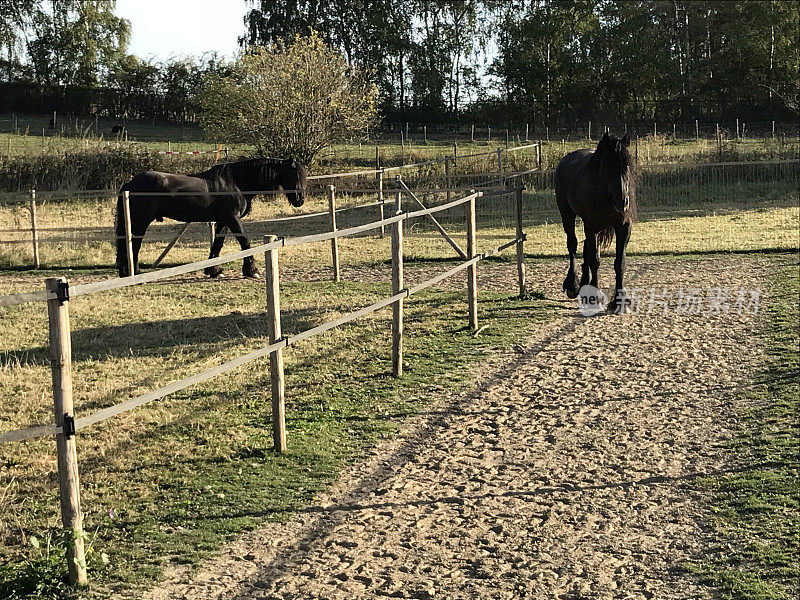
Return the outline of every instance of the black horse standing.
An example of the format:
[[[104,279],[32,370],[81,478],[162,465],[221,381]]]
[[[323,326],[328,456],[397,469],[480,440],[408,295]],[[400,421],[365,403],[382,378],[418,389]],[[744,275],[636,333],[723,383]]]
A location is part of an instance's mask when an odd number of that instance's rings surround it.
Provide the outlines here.
[[[609,245],[616,235],[616,256],[614,264],[616,279],[614,297],[608,307],[609,311],[620,313],[625,312],[630,305],[623,283],[626,247],[630,238],[632,225],[636,218],[635,179],[635,165],[628,151],[630,141],[627,132],[621,140],[606,133],[599,142],[595,151],[585,149],[571,152],[562,159],[555,170],[555,190],[557,202],[566,236],[570,262],[569,270],[563,285],[564,290],[571,299],[577,297],[580,287],[587,284],[598,287],[599,250]],[[582,274],[579,281],[575,270],[575,256],[577,249],[577,238],[575,232],[576,214],[583,220],[585,237],[583,252]]]
[[[135,273],[139,273],[138,258],[142,237],[151,223],[166,218],[187,222],[216,222],[216,230],[209,257],[213,258],[219,255],[225,240],[225,233],[229,230],[236,236],[242,249],[250,249],[250,244],[243,232],[242,219],[250,212],[253,198],[261,192],[282,188],[293,206],[298,207],[303,204],[306,181],[306,169],[296,161],[266,158],[256,158],[216,165],[201,173],[187,175],[148,171],[139,174],[122,186],[118,199],[116,228],[117,242],[116,266],[121,277],[127,276],[125,229],[123,214],[123,191],[129,191],[133,254]],[[248,277],[259,276],[253,257],[246,257],[243,263],[243,274]],[[222,271],[220,266],[205,268],[206,275],[216,278]]]

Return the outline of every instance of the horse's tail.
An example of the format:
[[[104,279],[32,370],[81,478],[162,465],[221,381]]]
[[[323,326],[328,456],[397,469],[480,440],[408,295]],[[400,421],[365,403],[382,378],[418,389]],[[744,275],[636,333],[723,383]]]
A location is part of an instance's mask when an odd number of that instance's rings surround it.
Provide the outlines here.
[[[125,222],[123,214],[124,213],[123,186],[118,195],[117,201],[115,221],[116,266],[120,277],[126,274],[127,265],[126,250]]]
[[[613,227],[609,226],[597,232],[597,246],[598,250],[602,250],[608,248],[611,244],[614,239],[615,231]]]

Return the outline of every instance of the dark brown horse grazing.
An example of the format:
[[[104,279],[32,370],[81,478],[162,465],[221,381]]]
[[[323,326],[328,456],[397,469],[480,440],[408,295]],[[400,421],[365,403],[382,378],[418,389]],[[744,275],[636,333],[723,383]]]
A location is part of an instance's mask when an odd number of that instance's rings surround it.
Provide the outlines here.
[[[571,152],[562,159],[555,170],[555,193],[566,236],[570,262],[569,270],[563,285],[564,290],[570,298],[576,298],[581,287],[587,284],[598,287],[599,250],[609,245],[616,235],[616,256],[614,264],[616,281],[614,297],[608,307],[609,312],[624,313],[630,305],[623,283],[626,247],[630,238],[631,228],[636,219],[635,176],[635,165],[628,151],[630,141],[628,135],[618,139],[605,133],[595,151],[585,149]],[[576,214],[583,220],[585,236],[583,251],[582,275],[579,282],[575,270],[575,256],[577,249],[577,240],[575,232]]]
[[[253,198],[262,191],[283,189],[292,205],[299,208],[304,202],[304,192],[306,184],[306,168],[293,160],[256,158],[216,165],[201,173],[186,175],[149,171],[141,173],[122,186],[118,199],[116,228],[117,246],[116,264],[120,277],[128,276],[122,191],[130,191],[130,210],[135,273],[139,274],[138,257],[144,233],[154,220],[161,221],[166,218],[187,222],[216,222],[216,232],[208,258],[218,257],[225,240],[225,233],[228,229],[234,234],[243,250],[251,247],[243,232],[241,219],[250,212]],[[243,274],[248,277],[258,277],[254,257],[246,257],[243,263]],[[205,268],[206,275],[216,278],[222,271],[220,266]]]

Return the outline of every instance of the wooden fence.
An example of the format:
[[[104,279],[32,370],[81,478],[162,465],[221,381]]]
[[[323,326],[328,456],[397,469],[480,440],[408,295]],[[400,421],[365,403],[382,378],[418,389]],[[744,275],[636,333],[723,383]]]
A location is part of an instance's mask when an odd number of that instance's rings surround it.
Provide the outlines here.
[[[392,305],[392,368],[394,377],[403,374],[403,308],[405,299],[462,271],[467,273],[469,327],[478,328],[476,266],[479,261],[516,245],[517,266],[520,296],[525,296],[523,255],[525,236],[522,230],[522,187],[506,191],[517,195],[517,224],[515,238],[484,253],[476,253],[476,202],[483,194],[478,191],[436,207],[407,212],[401,210],[402,195],[414,194],[397,179],[393,216],[363,225],[337,230],[334,221],[330,232],[291,238],[265,237],[262,244],[249,249],[206,260],[127,277],[71,286],[65,278],[49,278],[43,291],[0,297],[0,307],[38,301],[47,301],[55,420],[55,425],[32,427],[0,434],[0,443],[52,436],[56,436],[62,525],[72,535],[67,557],[70,583],[83,584],[87,579],[75,436],[78,431],[217,376],[260,358],[269,356],[272,399],[272,418],[274,449],[282,453],[287,447],[283,350],[303,340],[345,324],[388,306]],[[152,282],[261,254],[265,254],[265,274],[269,345],[126,401],[77,418],[73,407],[69,303],[71,298]],[[386,227],[391,227],[392,296],[295,335],[284,335],[281,326],[279,252],[285,247],[337,239]],[[403,221],[425,216],[464,205],[468,240],[464,261],[428,280],[410,287],[405,287],[403,275]]]
[[[506,181],[532,172],[504,172],[503,153],[536,148],[539,171],[542,167],[542,143],[525,145],[466,155],[458,155],[456,150],[451,155],[420,162],[390,167],[381,167],[378,160],[374,169],[312,176],[308,178],[313,184],[322,184],[329,190],[330,186],[325,183],[333,180],[371,176],[375,178],[376,190],[366,190],[377,194],[376,206],[380,219],[383,219],[386,201],[383,196],[385,175],[392,173],[438,164],[444,164],[444,175],[423,177],[427,184],[448,188],[448,199],[452,191],[460,191],[493,185],[504,186]],[[18,239],[2,239],[0,244],[32,244],[34,269],[40,268],[40,243],[103,242],[109,240],[106,236],[74,237],[62,236],[40,237],[41,233],[53,232],[53,229],[43,229],[38,226],[36,213],[37,203],[37,190],[31,190],[27,193],[0,194],[3,198],[0,204],[17,204],[27,202],[30,210],[30,240]],[[451,174],[451,167],[457,160],[491,155],[497,156],[497,176],[488,180],[485,173]],[[73,192],[56,192],[44,193],[45,198],[53,199],[94,198],[106,197],[116,199],[117,192],[113,190],[81,190]],[[131,234],[129,201],[132,194],[126,191],[123,197],[126,250],[129,272],[132,272],[132,240],[136,237]],[[157,266],[188,229],[187,223],[172,237],[163,241],[169,242],[161,255],[155,260],[153,266]],[[471,181],[469,187],[454,185],[459,179],[468,178],[482,177],[486,180],[479,183]],[[337,211],[329,191],[329,219],[334,225]],[[310,213],[308,214],[281,218],[285,220],[316,217],[327,213]],[[334,238],[331,242],[335,262],[336,242]],[[56,231],[80,231],[79,229],[59,228]],[[265,196],[279,193],[271,190],[263,192]],[[261,221],[267,223],[280,220],[280,218]],[[381,236],[385,235],[385,226],[381,226]],[[355,207],[348,207],[340,210],[350,210]],[[357,190],[347,190],[352,193]]]

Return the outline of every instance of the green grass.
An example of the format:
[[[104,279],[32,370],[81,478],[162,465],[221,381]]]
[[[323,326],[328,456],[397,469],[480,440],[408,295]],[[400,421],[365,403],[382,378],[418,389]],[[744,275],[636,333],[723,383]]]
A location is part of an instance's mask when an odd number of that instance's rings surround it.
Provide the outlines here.
[[[741,417],[741,432],[730,444],[729,450],[736,463],[733,472],[701,481],[702,485],[713,492],[714,502],[712,524],[721,544],[687,566],[690,570],[699,574],[703,581],[715,587],[722,598],[757,600],[797,598],[800,588],[800,416],[800,395],[797,388],[800,375],[798,308],[799,287],[797,255],[775,258],[783,265],[774,267],[769,285],[767,305],[768,321],[764,343],[768,356],[762,372],[756,374],[756,380],[768,382],[753,389],[747,398],[748,409]]]
[[[489,326],[476,337],[466,330],[465,294],[433,290],[407,302],[404,377],[392,379],[388,310],[376,313],[352,325],[306,341],[286,352],[288,454],[281,456],[271,452],[268,363],[263,360],[89,430],[78,437],[82,498],[92,549],[90,594],[105,598],[110,592],[149,586],[167,565],[196,564],[240,533],[283,518],[311,501],[348,465],[381,439],[394,435],[404,418],[423,409],[431,400],[456,395],[474,380],[477,364],[487,355],[522,341],[535,326],[556,313],[546,301],[520,301],[505,295],[482,293],[479,304],[481,324]],[[264,344],[263,283],[242,281],[199,282],[173,286],[156,285],[73,300],[72,307],[76,411],[84,414]],[[57,528],[58,507],[52,441],[38,440],[0,447],[1,530],[4,589],[21,589],[22,584],[63,577],[63,567],[29,544],[32,536],[42,539]],[[49,420],[46,330],[41,307],[23,306],[0,314],[2,330],[0,380],[5,396],[18,399],[3,410],[3,430]],[[285,332],[297,332],[388,294],[387,283],[286,283],[282,286]],[[98,559],[105,552],[109,565]]]

